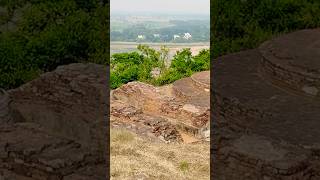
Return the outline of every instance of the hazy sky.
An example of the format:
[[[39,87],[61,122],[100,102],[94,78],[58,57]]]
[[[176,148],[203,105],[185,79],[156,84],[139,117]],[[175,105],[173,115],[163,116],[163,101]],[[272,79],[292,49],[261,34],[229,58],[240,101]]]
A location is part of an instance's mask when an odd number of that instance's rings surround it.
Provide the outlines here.
[[[210,0],[110,0],[110,3],[111,13],[124,12],[146,12],[167,13],[179,13],[202,14],[209,14],[210,12]]]

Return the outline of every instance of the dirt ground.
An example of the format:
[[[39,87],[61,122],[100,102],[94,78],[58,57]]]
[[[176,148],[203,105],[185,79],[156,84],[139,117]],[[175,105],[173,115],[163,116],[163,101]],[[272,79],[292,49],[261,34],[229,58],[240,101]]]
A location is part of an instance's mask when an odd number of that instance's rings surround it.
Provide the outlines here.
[[[120,129],[111,129],[111,179],[117,180],[136,179],[146,179],[169,180],[173,179],[180,180],[191,180],[195,179],[204,180],[210,179],[210,155],[209,150],[210,146],[209,142],[196,144],[168,144],[157,142],[152,142],[142,138],[128,131]]]

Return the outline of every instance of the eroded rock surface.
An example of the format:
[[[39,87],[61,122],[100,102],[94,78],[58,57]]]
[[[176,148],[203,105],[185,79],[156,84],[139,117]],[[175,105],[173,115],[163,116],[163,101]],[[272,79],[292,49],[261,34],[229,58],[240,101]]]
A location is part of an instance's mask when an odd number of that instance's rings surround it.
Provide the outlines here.
[[[101,180],[106,178],[106,158],[107,150],[105,146],[107,127],[108,99],[106,78],[107,68],[99,65],[91,64],[73,64],[59,67],[55,71],[43,74],[41,77],[9,92],[11,103],[6,107],[10,109],[12,119],[10,123],[0,123],[0,179],[16,179],[27,180],[31,179],[42,180],[46,179],[57,180],[82,180],[86,179]],[[2,113],[6,109],[1,106]]]
[[[124,127],[144,136],[148,135],[149,138],[154,139],[158,138],[166,142],[180,142],[184,141],[181,132],[186,133],[200,140],[209,140],[209,118],[210,106],[209,108],[210,95],[208,89],[210,89],[209,76],[209,71],[194,74],[192,77],[182,79],[177,81],[170,85],[161,87],[157,87],[147,84],[139,82],[130,82],[111,92],[111,124],[117,127]]]
[[[11,100],[8,93],[5,90],[1,89],[0,90],[0,124],[8,123],[12,118],[11,119],[11,114],[9,106],[11,102]]]
[[[214,73],[213,80],[213,99],[212,104],[213,114],[214,146],[212,146],[213,169],[214,179],[221,180],[237,179],[242,180],[266,180],[270,179],[285,180],[289,179],[310,180],[320,179],[320,163],[319,159],[320,145],[320,133],[319,129],[320,123],[320,103],[317,92],[319,85],[318,81],[320,50],[320,28],[311,30],[303,30],[276,38],[263,44],[260,48],[223,56],[215,60],[213,68]]]

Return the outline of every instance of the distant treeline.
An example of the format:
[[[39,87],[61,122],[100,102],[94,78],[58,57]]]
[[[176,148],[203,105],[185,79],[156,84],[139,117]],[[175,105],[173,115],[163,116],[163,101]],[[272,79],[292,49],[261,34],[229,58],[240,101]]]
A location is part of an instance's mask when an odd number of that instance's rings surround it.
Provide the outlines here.
[[[173,26],[158,28],[148,28],[148,22],[141,24],[135,24],[128,27],[121,31],[111,31],[110,37],[112,42],[113,41],[139,42],[175,42],[179,43],[188,42],[208,42],[210,39],[210,22],[206,20],[190,20],[186,21],[178,20],[173,20],[169,22]],[[190,33],[193,38],[187,39],[183,39],[184,33]],[[142,34],[144,37],[142,40],[137,37]],[[179,35],[180,38],[174,39],[174,35]]]
[[[264,41],[276,35],[293,31],[300,29],[320,27],[320,0],[216,0],[211,2],[211,19],[212,27],[211,31],[213,44],[213,57],[221,56],[221,55],[246,49],[254,48]]]

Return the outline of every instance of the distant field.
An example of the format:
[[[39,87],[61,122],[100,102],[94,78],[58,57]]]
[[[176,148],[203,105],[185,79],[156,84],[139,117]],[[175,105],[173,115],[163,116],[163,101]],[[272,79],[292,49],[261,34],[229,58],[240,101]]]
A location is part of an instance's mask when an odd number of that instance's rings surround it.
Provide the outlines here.
[[[208,43],[144,43],[124,42],[111,42],[110,49],[111,55],[115,53],[128,52],[134,51],[138,50],[136,49],[139,44],[145,44],[155,49],[160,49],[161,46],[164,45],[170,49],[169,54],[169,58],[172,58],[176,52],[176,51],[180,50],[184,48],[190,48],[193,55],[197,54],[203,49],[209,49],[210,47],[209,41]]]
[[[124,29],[129,28],[134,25],[143,24],[146,28],[151,29],[158,29],[170,27],[175,25],[173,24],[168,21],[155,21],[135,22],[133,21],[129,22],[117,20],[112,20],[110,24],[111,26],[111,31],[118,31],[122,32]]]

